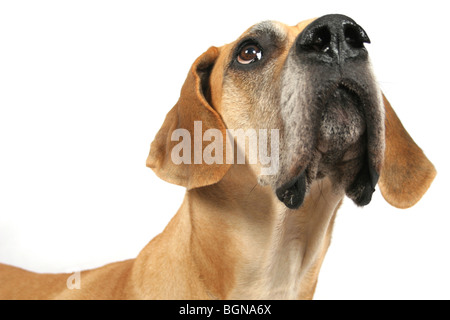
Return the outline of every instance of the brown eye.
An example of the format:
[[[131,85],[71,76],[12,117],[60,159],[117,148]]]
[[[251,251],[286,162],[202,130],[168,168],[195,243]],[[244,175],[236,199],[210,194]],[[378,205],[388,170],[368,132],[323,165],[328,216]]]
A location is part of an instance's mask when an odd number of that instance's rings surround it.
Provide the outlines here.
[[[240,64],[242,64],[246,65],[252,63],[261,59],[262,57],[262,52],[260,48],[257,45],[253,44],[248,44],[243,47],[239,53],[237,60]]]

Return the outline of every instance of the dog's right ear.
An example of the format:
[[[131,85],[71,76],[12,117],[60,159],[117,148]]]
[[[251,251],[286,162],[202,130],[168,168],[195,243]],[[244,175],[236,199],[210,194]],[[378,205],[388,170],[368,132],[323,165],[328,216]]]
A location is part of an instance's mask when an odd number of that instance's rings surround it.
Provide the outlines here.
[[[181,91],[180,97],[177,103],[170,111],[151,145],[150,152],[146,163],[162,180],[191,189],[214,184],[220,181],[231,166],[223,161],[217,161],[211,164],[203,163],[203,153],[206,146],[203,140],[205,131],[215,128],[215,138],[223,141],[213,141],[223,147],[222,152],[226,147],[226,127],[221,117],[209,103],[207,97],[209,93],[209,78],[213,67],[219,55],[219,48],[212,47],[196,59],[190,70]],[[177,147],[175,155],[179,156],[182,152],[182,158],[187,161],[174,161],[173,156],[174,147]],[[185,149],[177,148],[180,143],[184,143]]]

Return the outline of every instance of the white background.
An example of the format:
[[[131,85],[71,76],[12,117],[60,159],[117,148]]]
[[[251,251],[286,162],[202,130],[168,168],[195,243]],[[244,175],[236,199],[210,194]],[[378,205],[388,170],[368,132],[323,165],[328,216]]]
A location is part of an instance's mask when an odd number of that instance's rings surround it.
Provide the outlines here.
[[[363,26],[373,42],[368,47],[379,83],[409,132],[437,167],[438,175],[430,190],[417,206],[406,211],[391,208],[377,192],[368,208],[360,209],[347,199],[337,218],[332,244],[323,266],[316,294],[316,299],[413,299],[450,298],[450,210],[448,206],[449,57],[450,53],[448,14],[444,1],[242,1],[4,1],[0,2],[0,261],[39,272],[64,272],[95,267],[114,261],[135,257],[148,241],[162,230],[182,202],[184,189],[161,181],[145,165],[150,143],[177,98],[191,63],[211,45],[219,46],[232,41],[253,24],[266,19],[277,20],[293,25],[303,20],[329,13],[342,13],[350,16]]]

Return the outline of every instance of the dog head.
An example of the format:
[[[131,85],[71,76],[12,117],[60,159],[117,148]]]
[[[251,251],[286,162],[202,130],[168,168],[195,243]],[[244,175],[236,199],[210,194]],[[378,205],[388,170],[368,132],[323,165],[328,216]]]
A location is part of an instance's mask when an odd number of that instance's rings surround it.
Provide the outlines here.
[[[403,208],[414,205],[428,189],[436,173],[434,168],[406,131],[380,90],[373,74],[365,44],[370,42],[368,35],[354,20],[342,15],[328,15],[317,19],[309,20],[290,27],[278,22],[265,21],[250,28],[234,42],[219,48],[212,47],[195,61],[184,84],[179,101],[170,112],[152,144],[147,163],[161,179],[193,189],[218,183],[236,162],[231,129],[250,133],[246,138],[250,141],[256,134],[259,148],[267,148],[277,169],[270,174],[263,174],[264,165],[260,159],[251,165],[258,177],[260,184],[272,186],[275,195],[290,209],[300,208],[312,182],[328,177],[337,190],[342,190],[358,205],[363,206],[369,203],[378,181],[383,195],[392,205]],[[254,156],[243,139],[238,147],[248,160]],[[257,135],[274,129],[278,135]]]

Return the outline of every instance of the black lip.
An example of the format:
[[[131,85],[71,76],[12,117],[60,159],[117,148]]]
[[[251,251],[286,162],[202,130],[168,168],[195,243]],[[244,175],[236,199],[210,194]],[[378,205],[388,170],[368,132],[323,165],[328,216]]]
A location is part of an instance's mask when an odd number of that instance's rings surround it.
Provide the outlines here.
[[[370,163],[369,159],[365,159],[362,168],[351,185],[346,189],[346,195],[351,199],[352,199],[357,206],[363,206],[367,205],[371,202],[372,196],[375,190],[375,187],[379,179],[379,175]]]
[[[304,171],[299,176],[284,185],[276,190],[276,194],[279,200],[285,204],[289,209],[298,209],[303,203],[305,197],[306,191],[306,176]]]

